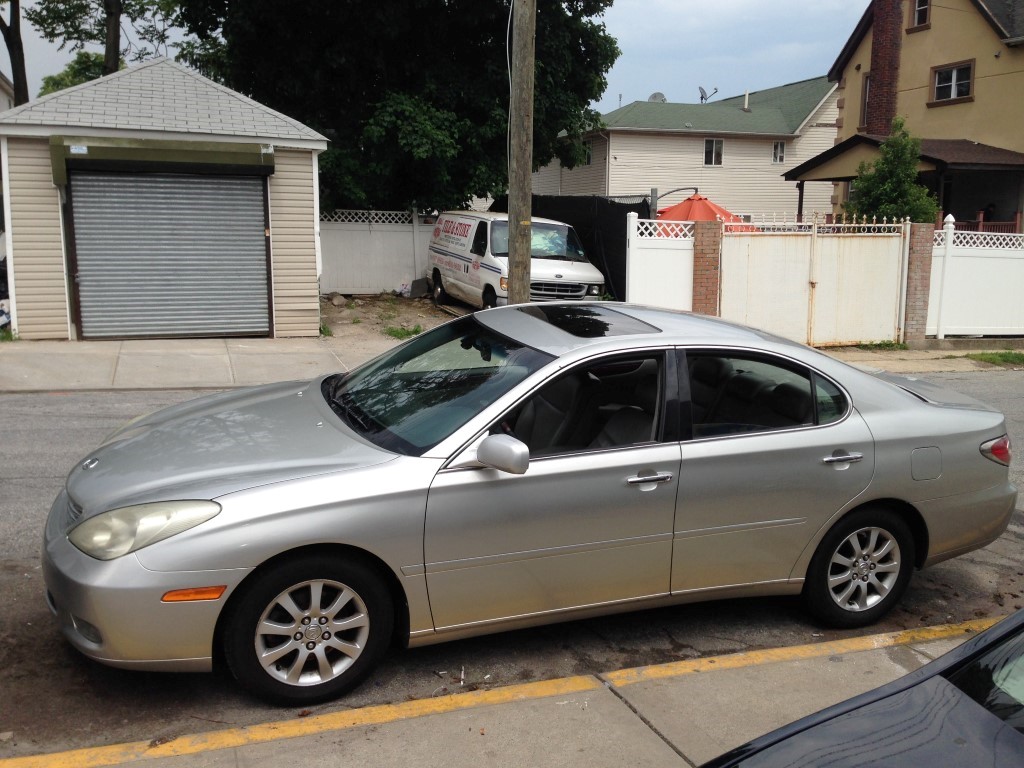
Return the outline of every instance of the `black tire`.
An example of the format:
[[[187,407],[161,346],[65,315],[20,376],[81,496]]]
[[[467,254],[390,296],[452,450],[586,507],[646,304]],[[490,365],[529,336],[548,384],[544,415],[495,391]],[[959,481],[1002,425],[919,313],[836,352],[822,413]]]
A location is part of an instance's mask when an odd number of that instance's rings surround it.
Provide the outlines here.
[[[444,288],[439,270],[434,270],[432,276],[433,289],[432,290],[432,297],[435,304],[439,306],[448,303],[449,297]]]
[[[322,554],[284,563],[257,576],[231,608],[225,624],[223,639],[225,658],[234,677],[253,694],[272,703],[292,706],[313,704],[339,697],[363,680],[390,645],[394,624],[393,602],[380,576],[359,562],[344,561]],[[280,631],[265,631],[274,624]],[[283,607],[290,598],[290,608]]]
[[[482,299],[482,309],[489,309],[497,306],[497,298],[494,289],[490,286],[486,286],[483,292]]]
[[[845,516],[823,538],[809,566],[803,590],[803,596],[809,612],[825,625],[838,628],[862,627],[874,623],[898,603],[909,583],[915,560],[914,538],[905,520],[892,510],[882,507],[867,507]]]

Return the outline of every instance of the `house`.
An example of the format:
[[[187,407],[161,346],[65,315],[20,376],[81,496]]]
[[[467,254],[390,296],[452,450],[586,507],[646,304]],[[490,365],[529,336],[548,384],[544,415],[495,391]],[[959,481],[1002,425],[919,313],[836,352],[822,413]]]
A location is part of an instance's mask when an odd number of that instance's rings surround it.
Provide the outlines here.
[[[14,90],[12,81],[4,74],[0,72],[0,111],[6,111],[14,106]]]
[[[943,216],[950,213],[962,224],[1001,222],[1004,229],[1020,232],[1020,213],[1024,205],[1024,46],[1024,0],[872,0],[828,74],[829,81],[839,86],[837,145],[786,172],[790,181],[834,183],[833,204],[837,210],[849,197],[849,181],[855,177],[860,161],[873,161],[895,115],[903,116],[908,132],[922,140],[921,179],[939,198]],[[811,183],[807,189],[826,184]]]
[[[588,163],[569,170],[555,161],[533,174],[533,191],[539,194],[594,195],[617,197],[648,194],[653,187],[659,189],[659,208],[679,202],[698,188],[699,192],[735,214],[768,217],[797,210],[797,188],[780,175],[795,163],[803,162],[833,145],[836,130],[837,106],[836,85],[823,76],[744,95],[701,104],[669,103],[660,101],[634,102],[603,116],[604,125],[586,136],[589,153]],[[813,190],[804,202],[808,210],[830,210],[831,189]],[[664,193],[681,188],[688,188],[669,195]]]
[[[250,336],[315,336],[319,334],[319,250],[318,155],[328,146],[325,137],[292,119],[212,81],[164,57],[52,94],[0,114],[0,148],[7,261],[13,329],[23,339],[71,339]]]

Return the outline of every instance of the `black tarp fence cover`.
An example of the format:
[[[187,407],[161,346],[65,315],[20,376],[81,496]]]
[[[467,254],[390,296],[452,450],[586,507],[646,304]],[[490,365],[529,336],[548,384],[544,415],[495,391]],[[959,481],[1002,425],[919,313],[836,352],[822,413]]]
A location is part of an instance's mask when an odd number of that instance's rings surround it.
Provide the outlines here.
[[[566,196],[532,195],[532,216],[551,219],[569,224],[575,229],[582,243],[588,258],[605,276],[605,291],[619,301],[625,299],[626,273],[627,215],[633,211],[642,219],[650,218],[650,205],[648,200],[641,198],[632,198],[628,202],[597,196]],[[507,195],[494,200],[489,209],[494,212],[508,212]]]

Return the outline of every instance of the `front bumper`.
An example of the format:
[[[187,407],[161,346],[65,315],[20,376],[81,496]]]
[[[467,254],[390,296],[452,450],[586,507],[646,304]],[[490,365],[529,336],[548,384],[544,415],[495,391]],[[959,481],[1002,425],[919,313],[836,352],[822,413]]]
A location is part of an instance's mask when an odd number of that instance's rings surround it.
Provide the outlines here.
[[[230,594],[249,571],[241,569],[181,572],[156,572],[144,568],[134,554],[107,561],[96,560],[84,554],[68,541],[64,527],[66,497],[62,492],[51,510],[44,539],[42,565],[48,603],[68,641],[87,657],[111,666],[159,671],[208,671],[212,666],[214,632],[218,618]],[[171,590],[225,584],[229,586],[220,600],[170,603],[161,602],[162,595]]]

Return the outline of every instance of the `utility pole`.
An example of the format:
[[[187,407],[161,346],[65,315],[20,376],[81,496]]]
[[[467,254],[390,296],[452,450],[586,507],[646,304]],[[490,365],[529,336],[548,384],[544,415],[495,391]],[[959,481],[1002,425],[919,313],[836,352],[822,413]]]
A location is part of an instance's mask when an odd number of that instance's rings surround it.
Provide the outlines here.
[[[510,304],[524,303],[530,300],[532,179],[532,149],[533,127],[536,0],[513,0],[513,26],[512,35],[509,158],[509,283],[508,300]]]

